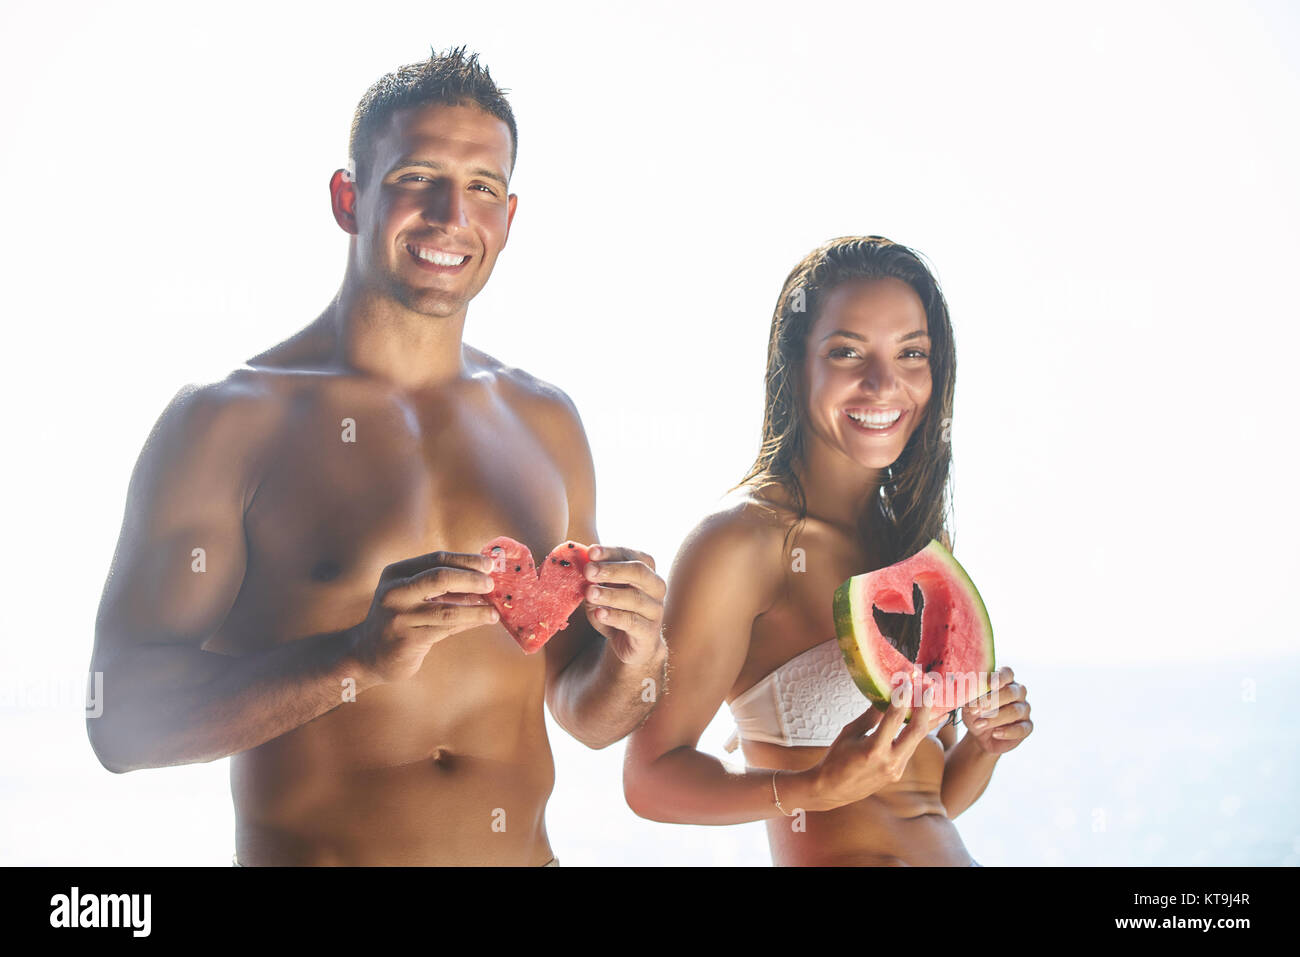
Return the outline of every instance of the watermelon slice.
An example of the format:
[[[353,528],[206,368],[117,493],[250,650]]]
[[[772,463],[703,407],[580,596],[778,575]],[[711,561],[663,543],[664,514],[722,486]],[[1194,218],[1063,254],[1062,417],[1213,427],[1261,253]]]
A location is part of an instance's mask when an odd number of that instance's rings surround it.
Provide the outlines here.
[[[937,690],[932,712],[937,715],[962,706],[988,690],[995,663],[992,627],[984,604],[969,576],[940,542],[932,540],[925,549],[897,564],[848,579],[835,591],[833,611],[839,644],[850,673],[859,689],[880,711],[888,708],[892,694],[907,676],[913,687],[911,707],[919,707],[924,688],[933,683]],[[920,644],[915,661],[903,655],[879,630],[872,607],[886,613],[914,614],[913,585],[918,585],[923,597]]]
[[[569,617],[584,599],[588,584],[583,574],[589,560],[587,548],[575,542],[565,542],[555,548],[544,560],[539,574],[527,545],[502,535],[489,543],[480,552],[493,560],[492,577],[495,590],[485,598],[498,610],[502,624],[527,654],[536,653],[557,632],[567,627]]]

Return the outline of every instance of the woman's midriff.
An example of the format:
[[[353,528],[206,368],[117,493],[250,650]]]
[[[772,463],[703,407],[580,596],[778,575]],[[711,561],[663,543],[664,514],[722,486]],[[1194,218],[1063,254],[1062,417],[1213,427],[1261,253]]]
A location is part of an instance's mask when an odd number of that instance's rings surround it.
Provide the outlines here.
[[[907,866],[970,866],[972,860],[940,799],[944,761],[943,745],[933,735],[920,742],[901,780],[862,800],[830,811],[802,813],[768,820],[767,827],[773,862],[777,866],[846,865]],[[787,747],[759,742],[743,741],[743,749],[749,766],[798,771],[817,765],[829,749],[814,747]],[[787,812],[796,812],[783,797],[782,804]]]

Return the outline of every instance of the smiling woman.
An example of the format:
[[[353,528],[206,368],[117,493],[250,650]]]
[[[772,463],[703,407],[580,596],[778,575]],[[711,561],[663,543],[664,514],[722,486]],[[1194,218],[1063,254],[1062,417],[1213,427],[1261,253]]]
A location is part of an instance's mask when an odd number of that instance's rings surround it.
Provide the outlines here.
[[[837,585],[853,575],[899,562],[935,539],[950,543],[944,519],[950,454],[946,439],[954,392],[955,352],[945,299],[931,273],[912,250],[879,237],[847,237],[816,248],[789,275],[777,302],[769,345],[764,441],[734,500],[702,521],[684,543],[674,565],[665,613],[674,684],[630,742],[624,792],[634,812],[656,820],[700,825],[766,820],[773,859],[777,864],[974,864],[951,820],[983,793],[997,755],[1013,748],[1031,730],[1023,689],[1004,668],[987,696],[962,710],[971,732],[957,745],[954,713],[934,717],[928,698],[903,731],[903,707],[891,706],[882,717],[857,690],[836,645],[831,599]],[[699,738],[724,699],[729,701],[748,768],[732,769],[698,749]],[[917,646],[918,618],[894,638],[900,648]]]

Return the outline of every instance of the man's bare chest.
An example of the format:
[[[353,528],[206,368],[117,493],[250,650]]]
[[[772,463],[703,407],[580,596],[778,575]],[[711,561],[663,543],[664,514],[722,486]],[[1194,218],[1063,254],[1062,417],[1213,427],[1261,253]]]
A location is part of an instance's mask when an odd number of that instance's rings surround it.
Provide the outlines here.
[[[266,451],[245,517],[247,560],[245,580],[235,611],[283,621],[283,639],[332,627],[364,612],[386,565],[436,551],[475,552],[496,535],[509,535],[543,553],[565,536],[569,519],[564,474],[542,438],[507,409],[481,403],[469,408],[447,403],[422,407],[396,402],[354,402],[316,398],[293,410]]]

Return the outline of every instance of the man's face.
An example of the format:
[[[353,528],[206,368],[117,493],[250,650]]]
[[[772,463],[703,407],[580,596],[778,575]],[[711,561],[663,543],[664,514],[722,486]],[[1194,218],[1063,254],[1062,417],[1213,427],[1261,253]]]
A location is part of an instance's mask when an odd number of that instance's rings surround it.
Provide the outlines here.
[[[507,239],[517,200],[506,191],[511,159],[511,139],[508,124],[473,105],[438,105],[397,110],[383,133],[376,138],[365,180],[355,199],[356,262],[364,284],[419,314],[442,317],[456,315],[483,288]]]

